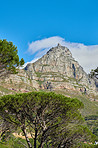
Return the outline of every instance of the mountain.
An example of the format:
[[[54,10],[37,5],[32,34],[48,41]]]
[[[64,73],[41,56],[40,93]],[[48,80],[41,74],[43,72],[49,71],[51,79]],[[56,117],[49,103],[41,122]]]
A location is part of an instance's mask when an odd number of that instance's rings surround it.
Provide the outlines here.
[[[54,47],[49,50],[45,55],[34,63],[32,64],[28,64],[25,68],[25,69],[29,74],[30,78],[37,81],[39,84],[41,89],[45,89],[56,90],[62,89],[75,90],[80,91],[80,92],[89,94],[90,93],[96,93],[96,86],[94,80],[90,78],[79,64],[72,56],[71,52],[70,51],[67,47],[62,46],[59,44],[58,43],[57,47]]]
[[[60,91],[60,90],[76,92],[82,94],[88,94],[86,95],[92,94],[97,95],[97,88],[93,79],[89,77],[83,69],[79,64],[72,56],[71,52],[70,51],[67,47],[61,46],[59,43],[57,46],[52,48],[41,58],[35,62],[33,63],[29,63],[24,69],[20,70],[18,70],[18,74],[11,74],[6,77],[2,77],[0,80],[0,91],[1,95],[7,94],[10,93],[22,92],[26,92],[34,90],[39,90]]]

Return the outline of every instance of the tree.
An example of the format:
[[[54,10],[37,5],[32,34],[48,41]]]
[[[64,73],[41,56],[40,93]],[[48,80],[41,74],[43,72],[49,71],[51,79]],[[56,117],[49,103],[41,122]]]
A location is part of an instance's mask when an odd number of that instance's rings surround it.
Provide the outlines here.
[[[20,66],[24,65],[24,62],[25,64],[23,57],[20,61]]]
[[[20,61],[19,63],[19,56],[17,55],[18,51],[16,46],[15,45],[14,46],[12,42],[8,42],[8,41],[4,39],[5,40],[0,40],[0,72],[10,72],[15,73],[16,71],[16,67],[20,65],[23,65],[24,63],[23,57]]]
[[[92,69],[89,75],[92,79],[94,76],[97,80],[98,78],[98,67],[94,70]]]
[[[20,127],[24,135],[27,142],[29,148],[32,148],[32,145],[28,137],[27,131],[31,136],[33,138],[34,144],[34,148],[44,148],[42,147],[50,148],[48,147],[55,148],[72,148],[72,146],[76,145],[79,141],[83,141],[85,140],[90,141],[92,136],[91,132],[84,126],[83,125],[83,121],[84,121],[80,113],[79,114],[79,109],[83,107],[83,105],[79,100],[75,99],[68,98],[62,95],[58,95],[54,93],[50,92],[51,93],[39,92],[29,92],[31,93],[26,93],[13,95],[9,95],[1,97],[0,102],[0,115],[5,126],[7,122],[8,126],[7,127],[10,132],[15,129]],[[1,127],[2,133],[6,132],[6,128]],[[0,134],[2,135],[1,140],[4,134]]]

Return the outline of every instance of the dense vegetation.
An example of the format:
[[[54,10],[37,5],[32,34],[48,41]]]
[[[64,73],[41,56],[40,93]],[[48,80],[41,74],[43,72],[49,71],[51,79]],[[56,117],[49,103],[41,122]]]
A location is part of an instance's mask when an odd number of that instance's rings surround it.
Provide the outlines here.
[[[4,71],[6,73],[10,72],[15,73],[16,73],[16,67],[18,66],[22,66],[24,63],[24,59],[22,58],[19,62],[19,57],[17,53],[18,53],[17,47],[15,45],[14,46],[12,42],[8,42],[8,41],[4,39],[5,40],[0,40],[0,73],[2,73],[2,71],[4,76]]]
[[[80,113],[79,114],[79,109],[83,107],[83,104],[79,100],[66,97],[62,95],[58,95],[54,93],[34,92],[29,92],[31,93],[26,93],[13,95],[9,95],[1,97],[0,101],[0,105],[1,127],[1,142],[8,139],[10,134],[19,130],[24,135],[27,142],[29,148],[32,148],[32,144],[34,148],[43,148],[41,147],[50,148],[48,147],[55,148],[61,148],[59,147],[65,148],[80,147],[80,141],[83,142],[93,142],[95,137],[88,129],[84,124],[84,121]],[[28,133],[30,134],[32,141],[28,138]]]

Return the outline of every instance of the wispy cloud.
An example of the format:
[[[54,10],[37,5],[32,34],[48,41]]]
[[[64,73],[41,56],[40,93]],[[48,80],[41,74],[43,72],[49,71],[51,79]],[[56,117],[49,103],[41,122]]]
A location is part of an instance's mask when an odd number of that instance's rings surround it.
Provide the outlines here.
[[[87,46],[83,44],[79,43],[73,43],[65,41],[65,39],[58,36],[54,36],[54,37],[47,38],[40,40],[34,41],[31,43],[29,43],[29,47],[28,50],[32,55],[35,54],[36,54],[36,55],[35,59],[36,58],[43,56],[51,47],[56,47],[59,42],[60,44],[65,46],[69,48],[72,53],[73,56],[79,63],[84,69],[87,73],[89,73],[91,69],[95,69],[98,65],[98,45],[95,45]]]
[[[65,44],[65,40],[63,38],[56,36],[53,37],[47,38],[41,40],[33,41],[33,42],[28,44],[29,46],[28,50],[31,54],[35,54],[35,52],[38,56],[43,54],[52,47],[56,46],[59,42],[62,46],[63,45]]]

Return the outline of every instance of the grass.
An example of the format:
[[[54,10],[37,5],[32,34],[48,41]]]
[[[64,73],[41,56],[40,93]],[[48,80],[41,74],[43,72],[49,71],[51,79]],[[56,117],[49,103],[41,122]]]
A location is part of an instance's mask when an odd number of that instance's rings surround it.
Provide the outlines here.
[[[60,73],[54,72],[43,72],[45,73],[40,72],[36,72],[37,77],[42,78],[40,77],[44,78],[50,75],[52,75],[52,77],[59,78],[63,79],[61,81],[55,80],[51,80],[51,82],[69,82],[68,79],[64,78],[64,76],[59,74]]]
[[[66,90],[62,91],[64,90],[60,91],[62,90],[57,90],[54,92],[58,93],[69,96],[72,98],[76,98],[80,100],[84,105],[84,108],[80,110],[81,113],[84,117],[90,115],[97,115],[98,113],[98,102],[94,101],[90,101],[89,97],[90,99],[90,97],[84,94],[78,94],[77,92],[73,91],[74,92],[68,91],[64,91]]]
[[[85,108],[81,110],[82,115],[84,116],[97,114],[98,110],[98,102],[92,101],[91,102],[88,98],[87,99],[85,95],[79,97],[78,98],[82,103],[83,101],[84,107]]]
[[[40,78],[41,77],[41,73],[39,72],[35,72],[36,75],[38,75],[36,76]]]
[[[10,90],[6,88],[5,88],[2,86],[0,86],[0,97],[2,94],[6,94],[4,95],[11,93],[12,93],[14,92]]]

